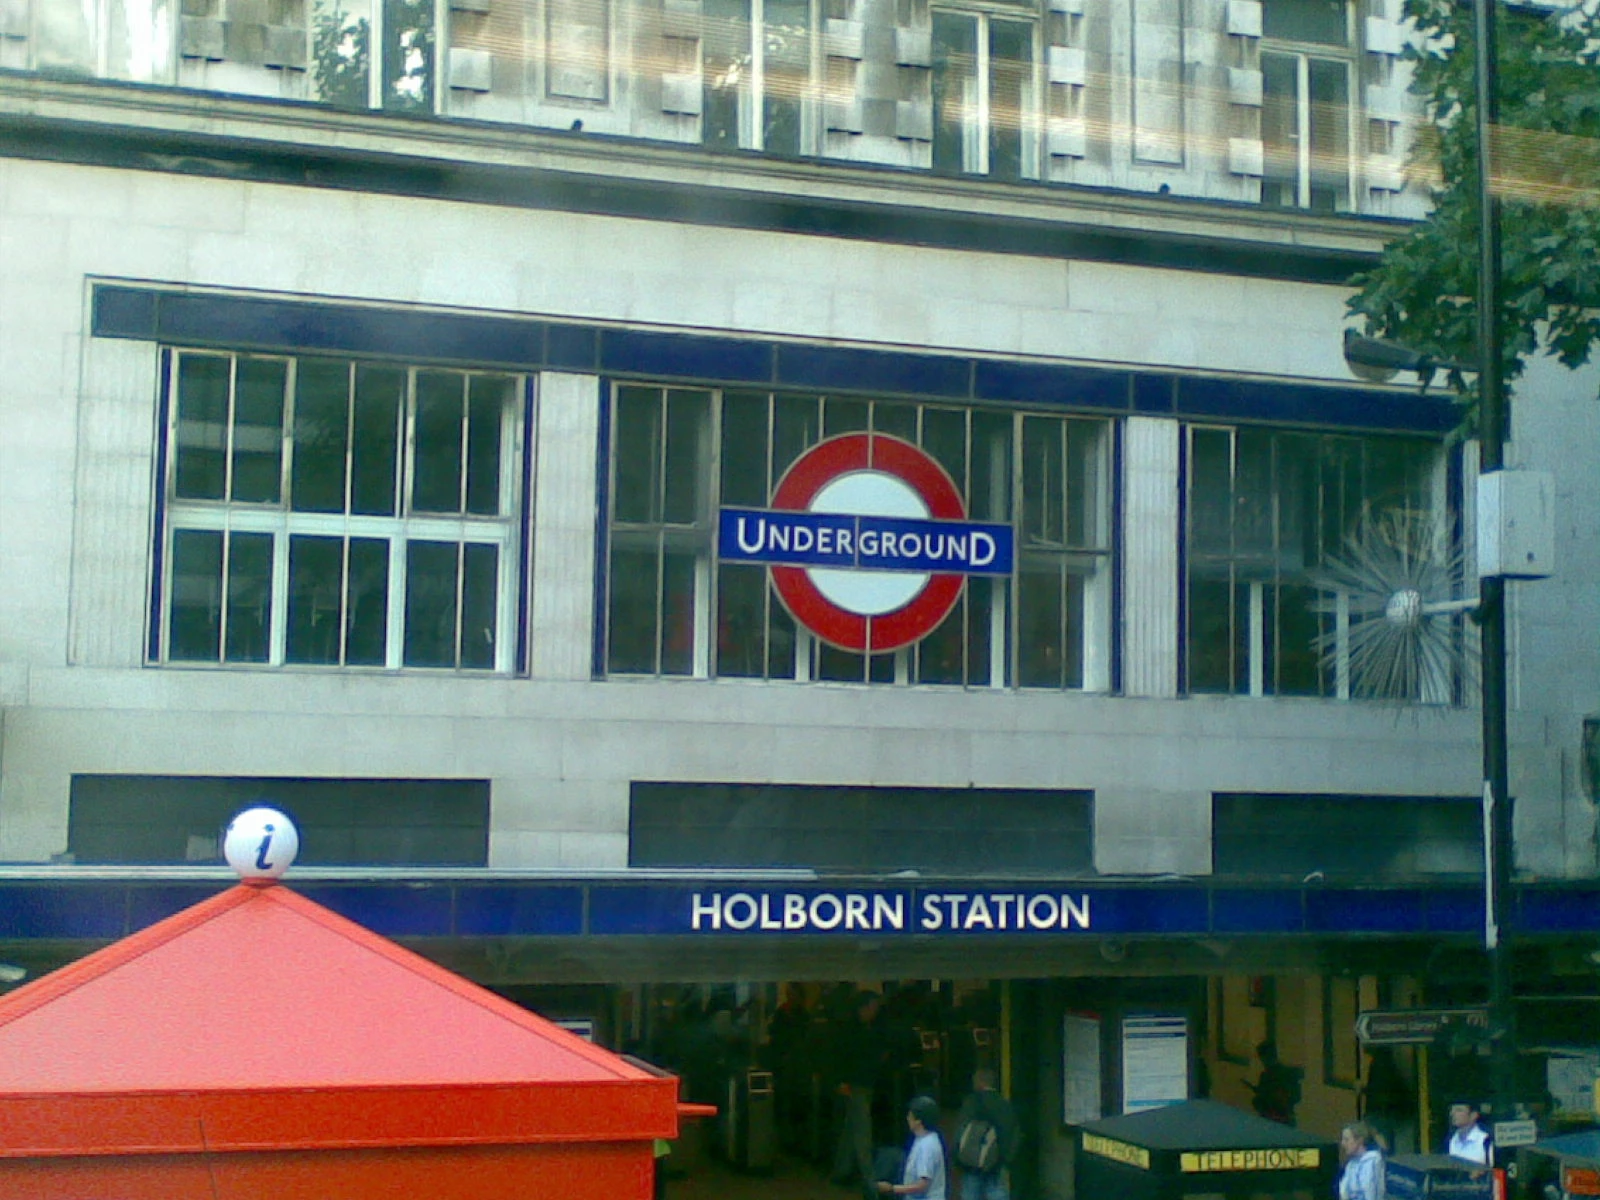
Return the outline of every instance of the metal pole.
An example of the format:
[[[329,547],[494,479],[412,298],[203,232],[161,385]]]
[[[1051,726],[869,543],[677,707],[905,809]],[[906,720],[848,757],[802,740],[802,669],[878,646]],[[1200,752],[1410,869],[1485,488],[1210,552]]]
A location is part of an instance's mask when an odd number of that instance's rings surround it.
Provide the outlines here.
[[[1485,943],[1489,964],[1489,1019],[1492,1119],[1499,1121],[1513,1117],[1516,1052],[1510,978],[1509,885],[1512,873],[1513,829],[1509,792],[1507,708],[1505,582],[1501,576],[1482,577],[1482,738],[1483,746],[1486,928]],[[1492,0],[1475,0],[1477,145],[1480,253],[1477,305],[1479,374],[1480,474],[1503,468],[1506,416],[1501,354],[1501,311],[1499,295],[1501,256],[1499,202],[1493,190],[1492,132],[1498,122],[1496,20]]]

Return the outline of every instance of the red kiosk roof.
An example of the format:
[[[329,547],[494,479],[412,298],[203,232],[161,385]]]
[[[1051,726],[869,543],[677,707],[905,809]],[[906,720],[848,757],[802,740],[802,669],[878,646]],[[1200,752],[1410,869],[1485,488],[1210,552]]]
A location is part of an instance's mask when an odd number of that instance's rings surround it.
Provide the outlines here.
[[[281,886],[239,885],[0,998],[0,1157],[629,1140],[676,1136],[677,1080],[639,1068]]]

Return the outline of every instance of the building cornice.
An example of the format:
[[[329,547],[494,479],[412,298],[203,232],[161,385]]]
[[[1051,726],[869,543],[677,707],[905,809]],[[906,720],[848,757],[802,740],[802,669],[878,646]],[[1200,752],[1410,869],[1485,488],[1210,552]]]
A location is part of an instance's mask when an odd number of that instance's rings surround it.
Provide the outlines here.
[[[1061,186],[954,179],[901,169],[706,151],[698,147],[497,124],[334,110],[309,104],[0,72],[0,155],[303,186],[978,251],[1124,263],[1338,285],[1369,265],[1404,223],[1384,219],[1321,215],[1222,202]]]

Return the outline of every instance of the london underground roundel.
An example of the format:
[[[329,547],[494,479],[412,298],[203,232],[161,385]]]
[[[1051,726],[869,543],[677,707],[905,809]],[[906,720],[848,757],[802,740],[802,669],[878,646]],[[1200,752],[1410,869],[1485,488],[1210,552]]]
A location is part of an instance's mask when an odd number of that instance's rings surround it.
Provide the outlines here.
[[[937,628],[954,606],[968,575],[1010,575],[1013,555],[1011,526],[969,521],[960,493],[941,465],[919,447],[893,436],[854,432],[821,442],[800,456],[779,481],[767,509],[722,508],[719,523],[719,556],[723,561],[766,563],[779,595],[797,622],[826,642],[853,652],[883,653],[917,642]]]

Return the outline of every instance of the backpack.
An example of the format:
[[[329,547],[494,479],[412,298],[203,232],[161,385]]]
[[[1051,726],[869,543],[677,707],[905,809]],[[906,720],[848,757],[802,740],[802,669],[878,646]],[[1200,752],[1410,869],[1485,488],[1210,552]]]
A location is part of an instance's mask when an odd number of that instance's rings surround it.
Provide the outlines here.
[[[1001,1148],[998,1130],[993,1123],[980,1116],[970,1120],[963,1125],[957,1134],[956,1157],[961,1166],[970,1171],[988,1173],[997,1170],[1001,1164]]]

